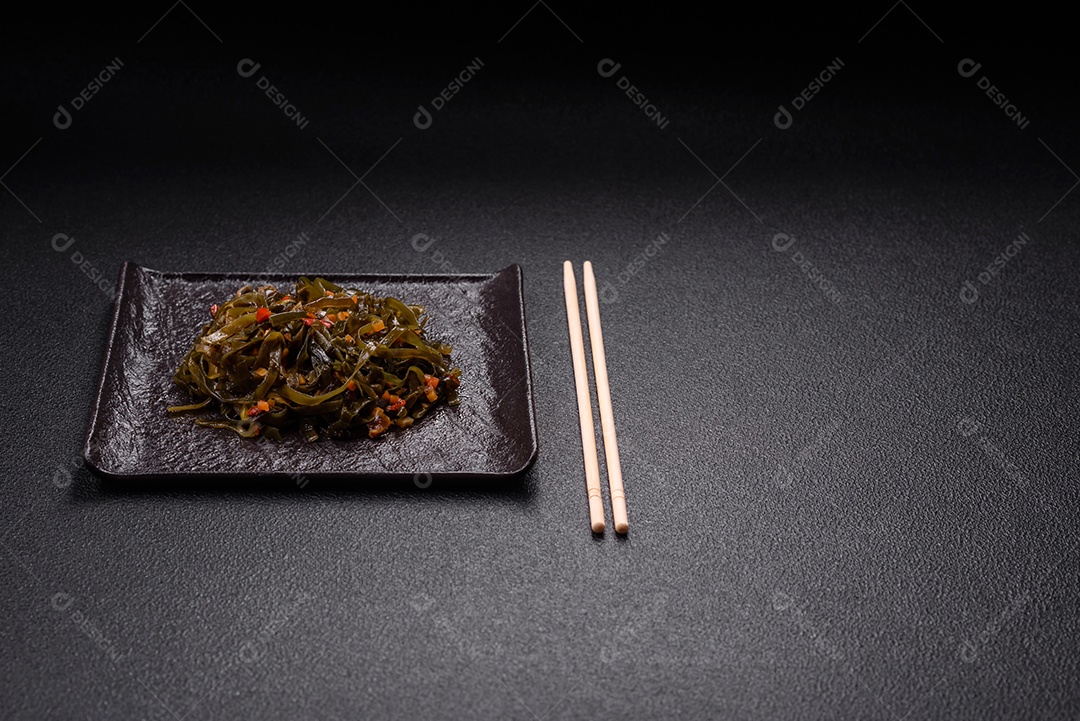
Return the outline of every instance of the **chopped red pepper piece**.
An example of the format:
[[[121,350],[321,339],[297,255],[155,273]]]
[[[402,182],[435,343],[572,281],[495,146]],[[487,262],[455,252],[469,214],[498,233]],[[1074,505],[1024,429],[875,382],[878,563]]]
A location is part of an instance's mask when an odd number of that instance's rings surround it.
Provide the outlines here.
[[[303,321],[304,325],[308,326],[312,325],[315,319],[310,317],[308,318],[304,318]]]
[[[331,328],[333,324],[332,322],[324,318],[324,319],[319,320],[321,321],[319,322],[327,328]]]
[[[265,307],[260,307],[256,312],[256,322],[261,323],[268,321],[271,317],[271,313],[269,309]]]

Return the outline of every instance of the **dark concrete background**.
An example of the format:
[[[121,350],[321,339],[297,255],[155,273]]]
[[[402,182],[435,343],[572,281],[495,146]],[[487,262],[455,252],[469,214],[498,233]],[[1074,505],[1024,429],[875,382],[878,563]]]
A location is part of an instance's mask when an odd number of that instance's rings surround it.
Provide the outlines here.
[[[2,227],[10,290],[2,365],[7,426],[0,466],[0,716],[7,718],[905,718],[1070,717],[1077,715],[1077,328],[1075,168],[1080,167],[1066,23],[1033,9],[956,14],[900,3],[836,17],[822,10],[720,9],[703,18],[670,8],[577,10],[548,3],[489,11],[455,7],[435,17],[410,7],[353,17],[325,7],[228,17],[189,3],[121,17],[49,15],[5,26]],[[102,358],[113,280],[124,259],[165,270],[262,271],[302,232],[310,239],[286,269],[298,273],[441,273],[524,267],[541,449],[535,468],[506,487],[115,488],[83,470],[79,456]],[[591,258],[611,301],[602,308],[632,528],[628,539],[589,534],[559,265]],[[838,56],[845,65],[782,131],[772,116]],[[484,66],[422,131],[412,116],[478,56]],[[52,115],[116,57],[124,66],[60,131]],[[265,74],[310,122],[297,129],[255,85]],[[1019,129],[976,85],[985,74],[1031,121]],[[670,120],[661,130],[617,88],[624,75]],[[242,58],[262,63],[251,79],[236,73]],[[971,79],[956,70],[965,57],[983,63]],[[596,72],[605,57],[622,63],[616,77]],[[60,232],[76,241],[61,253],[50,246]],[[410,240],[422,232],[436,241],[419,253]]]

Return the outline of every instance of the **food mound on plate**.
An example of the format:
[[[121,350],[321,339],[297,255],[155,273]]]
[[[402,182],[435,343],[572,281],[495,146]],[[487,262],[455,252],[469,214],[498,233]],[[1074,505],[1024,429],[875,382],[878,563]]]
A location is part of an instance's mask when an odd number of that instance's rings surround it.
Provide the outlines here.
[[[229,429],[246,438],[261,436],[278,441],[283,433],[297,428],[309,442],[325,435],[342,439],[362,430],[375,439],[394,427],[406,430],[440,404],[457,405],[461,371],[450,363],[451,347],[426,337],[427,318],[422,307],[341,287],[324,279],[300,277],[292,291],[282,292],[271,286],[241,287],[230,300],[210,307],[211,321],[204,325],[174,375],[174,382],[189,393],[194,403],[169,408],[170,413],[217,411],[213,417],[199,417],[194,423],[210,428]]]

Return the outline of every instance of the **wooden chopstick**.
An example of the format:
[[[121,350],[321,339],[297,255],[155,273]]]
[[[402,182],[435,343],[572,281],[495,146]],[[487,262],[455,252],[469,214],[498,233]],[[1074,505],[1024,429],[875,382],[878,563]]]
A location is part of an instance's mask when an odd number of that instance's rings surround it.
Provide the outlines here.
[[[628,522],[626,501],[612,408],[610,389],[601,326],[597,288],[591,262],[586,260],[583,267],[586,305],[592,351],[594,375],[597,389],[597,396],[602,426],[614,526],[617,533],[625,535],[628,531]]]
[[[603,533],[606,527],[603,508],[599,477],[599,466],[594,431],[591,403],[589,392],[578,296],[576,282],[571,262],[567,259],[564,263],[564,290],[574,372],[581,433],[591,529],[596,533]]]

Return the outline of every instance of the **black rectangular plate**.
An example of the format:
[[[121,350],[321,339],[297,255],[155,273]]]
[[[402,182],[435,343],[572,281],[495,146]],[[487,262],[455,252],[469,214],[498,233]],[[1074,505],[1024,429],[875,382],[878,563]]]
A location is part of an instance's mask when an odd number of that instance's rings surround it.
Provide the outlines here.
[[[230,431],[195,426],[192,414],[168,415],[167,406],[191,401],[172,381],[173,373],[207,319],[210,306],[231,296],[246,283],[292,286],[295,276],[158,272],[128,261],[122,269],[102,374],[84,450],[85,463],[103,477],[126,480],[282,477],[346,480],[401,478],[490,478],[515,476],[527,469],[537,458],[538,444],[524,308],[522,271],[517,264],[490,275],[412,276],[323,275],[336,283],[424,306],[429,316],[427,328],[431,337],[452,345],[452,362],[463,370],[459,407],[440,406],[411,428],[375,439],[322,439],[310,444],[297,434],[289,434],[279,443],[241,437]]]

